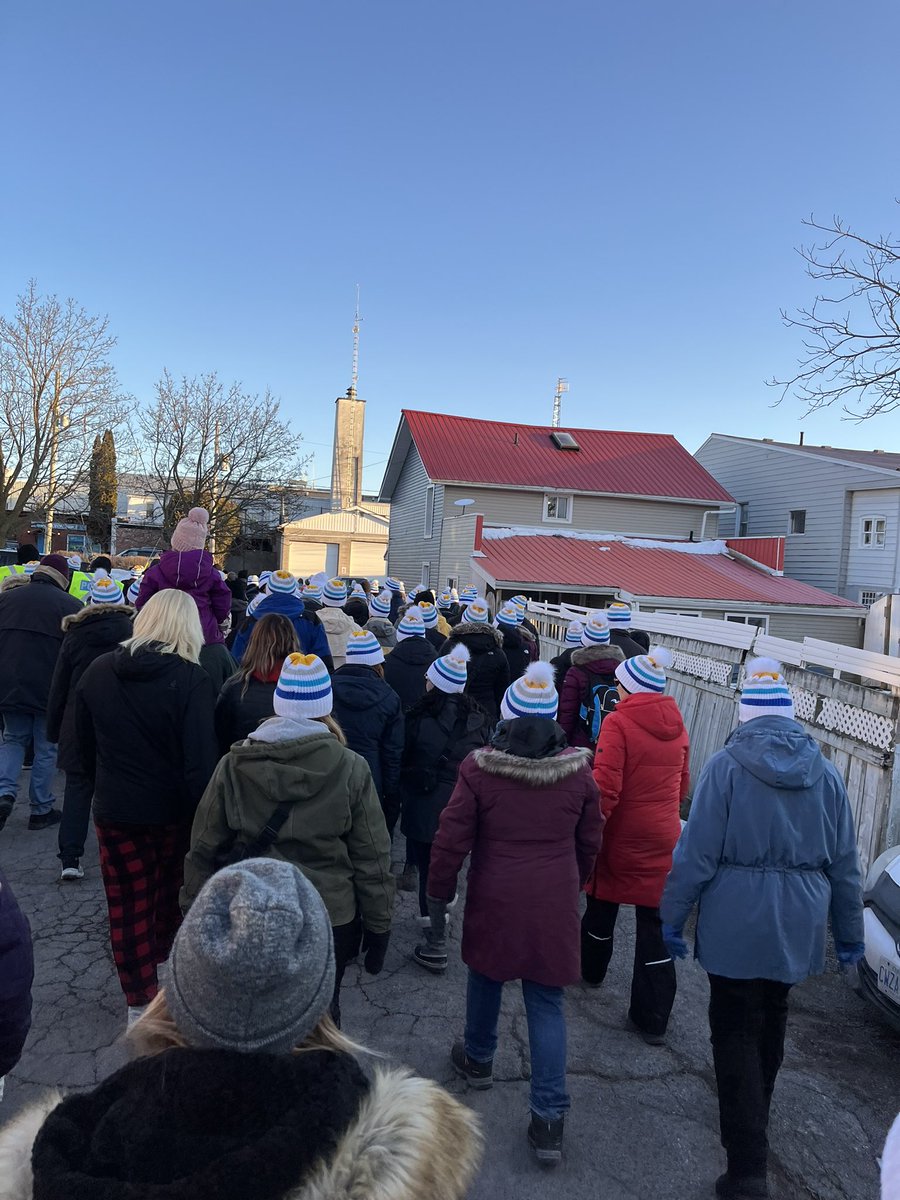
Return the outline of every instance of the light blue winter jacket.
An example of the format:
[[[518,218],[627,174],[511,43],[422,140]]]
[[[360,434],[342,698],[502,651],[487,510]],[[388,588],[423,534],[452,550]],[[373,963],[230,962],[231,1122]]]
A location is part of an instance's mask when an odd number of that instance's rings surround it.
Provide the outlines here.
[[[851,809],[842,779],[797,721],[777,716],[754,717],[733,731],[723,749],[707,762],[696,787],[690,817],[678,843],[660,907],[663,922],[681,930],[695,903],[699,905],[695,953],[706,972],[731,978],[763,978],[793,984],[823,970],[829,909],[835,941],[857,943],[864,941],[860,871]]]

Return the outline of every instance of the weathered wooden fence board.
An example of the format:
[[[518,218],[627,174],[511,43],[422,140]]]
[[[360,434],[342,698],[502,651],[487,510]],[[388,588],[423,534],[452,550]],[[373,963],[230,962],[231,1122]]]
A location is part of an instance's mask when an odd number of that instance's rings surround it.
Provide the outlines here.
[[[894,767],[900,717],[900,695],[885,682],[857,683],[784,662],[784,675],[794,691],[797,716],[844,779],[852,807],[863,869],[900,834],[900,783],[894,785]],[[691,773],[695,780],[708,759],[722,747],[737,722],[740,681],[745,661],[755,653],[747,646],[714,643],[655,629],[654,642],[670,647],[677,661],[669,673],[669,691],[681,708],[691,739]],[[541,634],[542,658],[551,659],[562,651],[568,621],[582,615],[531,605],[529,615]],[[700,628],[688,620],[681,625],[692,631]]]

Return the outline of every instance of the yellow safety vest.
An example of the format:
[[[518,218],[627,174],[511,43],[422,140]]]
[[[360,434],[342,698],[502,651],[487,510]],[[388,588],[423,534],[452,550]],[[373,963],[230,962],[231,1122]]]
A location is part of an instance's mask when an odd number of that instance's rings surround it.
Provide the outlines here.
[[[84,602],[88,599],[88,595],[90,591],[92,580],[91,575],[78,571],[71,572],[71,580],[68,590],[71,595]]]
[[[0,567],[0,584],[6,578],[14,574],[24,574],[24,565],[12,564],[11,565]]]

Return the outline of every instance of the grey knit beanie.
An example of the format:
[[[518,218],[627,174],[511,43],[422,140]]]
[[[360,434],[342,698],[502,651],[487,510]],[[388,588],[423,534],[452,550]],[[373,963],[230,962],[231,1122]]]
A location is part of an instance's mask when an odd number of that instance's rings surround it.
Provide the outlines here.
[[[192,1046],[227,1048],[240,1051],[286,1052],[304,1041],[327,1011],[333,995],[335,968],[332,928],[326,908],[316,889],[293,864],[258,857],[218,871],[202,888],[176,936],[164,976],[166,1001],[177,1028]]]

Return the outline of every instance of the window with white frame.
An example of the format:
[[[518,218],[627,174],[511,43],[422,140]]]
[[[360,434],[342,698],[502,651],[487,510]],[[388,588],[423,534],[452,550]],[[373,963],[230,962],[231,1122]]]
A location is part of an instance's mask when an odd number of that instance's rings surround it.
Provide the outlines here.
[[[543,522],[549,522],[572,523],[572,496],[568,494],[545,494],[543,509]]]
[[[748,536],[749,526],[749,502],[741,502],[738,506],[738,537],[744,537]]]
[[[860,604],[869,607],[885,596],[883,592],[872,590],[861,590],[860,595]]]
[[[435,490],[434,485],[429,485],[426,490],[424,530],[424,538],[429,539],[433,536],[434,510]]]
[[[884,548],[886,531],[886,518],[882,516],[862,517],[860,524],[860,548]]]
[[[427,590],[430,586],[430,562],[423,562],[422,567],[421,582]]]
[[[725,613],[725,620],[734,623],[741,623],[755,626],[760,629],[765,633],[768,633],[769,618],[765,615],[747,614],[731,614]]]

